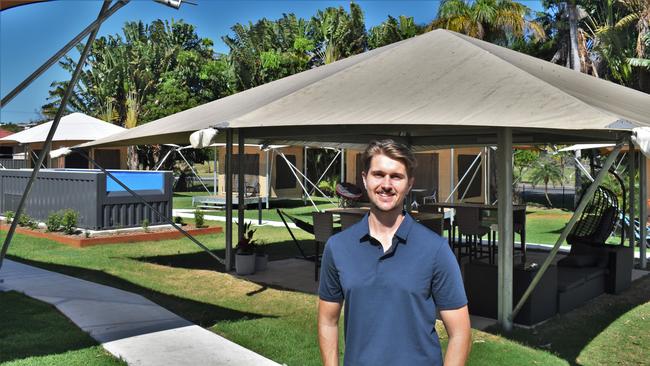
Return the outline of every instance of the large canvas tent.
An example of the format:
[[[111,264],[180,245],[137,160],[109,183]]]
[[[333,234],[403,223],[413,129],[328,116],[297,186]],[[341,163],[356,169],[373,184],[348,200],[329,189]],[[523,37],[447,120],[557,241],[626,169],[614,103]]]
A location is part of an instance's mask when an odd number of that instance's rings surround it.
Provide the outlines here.
[[[124,128],[78,112],[67,115],[61,118],[60,125],[53,137],[52,141],[54,149],[62,147],[70,147],[81,143],[95,140],[126,131]],[[28,129],[0,138],[0,145],[20,145],[25,147],[27,155],[41,150],[53,122],[50,121]],[[126,169],[126,148],[116,148],[92,148],[90,154],[96,159],[105,163],[107,168]],[[47,165],[51,167],[62,168],[89,168],[88,162],[73,155],[65,158],[53,159],[56,161],[49,161]]]
[[[128,131],[81,146],[116,146],[134,144],[186,142],[191,132],[212,127],[220,131],[217,140],[232,146],[233,141],[266,144],[315,145],[361,148],[371,139],[389,137],[406,143],[421,151],[444,146],[467,145],[479,146],[498,145],[499,231],[499,321],[508,329],[512,316],[512,191],[504,188],[512,186],[512,144],[604,142],[628,141],[636,127],[650,126],[650,96],[646,94],[564,68],[511,50],[445,30],[436,30],[431,32],[276,81],[160,119]],[[231,220],[226,220],[227,262],[231,261]]]

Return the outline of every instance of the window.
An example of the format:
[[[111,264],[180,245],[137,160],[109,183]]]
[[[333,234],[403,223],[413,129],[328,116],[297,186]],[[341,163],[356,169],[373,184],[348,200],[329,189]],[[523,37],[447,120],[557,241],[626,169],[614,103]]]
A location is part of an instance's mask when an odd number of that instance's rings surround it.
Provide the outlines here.
[[[295,176],[291,169],[282,156],[278,155],[276,158],[275,181],[275,189],[286,189],[295,188],[297,183]],[[291,164],[295,166],[296,162],[296,155],[284,155]]]
[[[466,190],[465,198],[481,197],[482,178],[483,180],[482,167],[482,158],[480,158],[474,165],[465,178],[460,184],[457,191],[457,196],[459,200],[462,197]],[[476,155],[458,155],[458,164],[457,179],[460,180],[470,167],[476,158]],[[474,175],[474,179],[468,189],[468,186],[472,178]],[[476,171],[478,167],[478,173]]]

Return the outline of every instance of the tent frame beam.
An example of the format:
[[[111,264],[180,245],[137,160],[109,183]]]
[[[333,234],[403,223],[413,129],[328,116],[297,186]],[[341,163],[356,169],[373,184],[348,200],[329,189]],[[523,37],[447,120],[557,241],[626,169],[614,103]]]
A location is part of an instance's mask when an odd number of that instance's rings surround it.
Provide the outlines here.
[[[90,24],[75,37],[51,57],[17,86],[6,95],[0,102],[0,107],[3,107],[10,102],[13,98],[19,94],[35,80],[66,54],[85,37],[93,32],[96,34],[102,23],[106,20],[122,7],[128,4],[129,0],[118,0],[117,3],[101,12],[97,19]],[[109,5],[111,1],[106,0]]]
[[[609,169],[613,164],[623,145],[623,142],[619,142],[604,163],[596,177],[582,197],[578,206],[542,265],[540,267],[533,279],[512,312],[510,320],[511,322],[523,307],[526,301],[541,279],[559,250],[562,243],[564,242],[595,193],[597,188],[602,182],[608,173]]]
[[[70,81],[67,86],[65,93],[62,99],[43,146],[41,153],[23,192],[21,199],[15,212],[16,219],[13,220],[2,247],[0,250],[0,268],[2,268],[2,264],[18,224],[18,218],[22,215],[27,199],[40,168],[51,149],[54,136],[72,93],[83,69],[87,57],[91,49],[99,29],[100,20],[97,27],[92,30],[80,56]],[[98,20],[102,18],[107,12],[110,4],[112,0],[104,0],[104,1],[98,16]]]

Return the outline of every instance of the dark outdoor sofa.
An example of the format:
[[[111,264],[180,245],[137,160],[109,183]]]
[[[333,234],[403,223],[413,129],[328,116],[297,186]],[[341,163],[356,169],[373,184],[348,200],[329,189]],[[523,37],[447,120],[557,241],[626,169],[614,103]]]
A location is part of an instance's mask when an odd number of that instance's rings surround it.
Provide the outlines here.
[[[631,281],[632,259],[632,252],[629,247],[619,246],[602,246],[598,248],[585,248],[580,245],[574,245],[571,253],[554,265],[550,266],[514,321],[519,324],[532,325],[539,323],[558,313],[565,313],[604,293],[617,293],[629,287]],[[483,262],[474,261],[463,266],[464,280],[469,304],[469,312],[474,315],[497,318],[497,266]],[[513,270],[513,306],[517,303],[537,272],[537,268],[532,269],[515,266]],[[589,253],[584,254],[583,250]]]

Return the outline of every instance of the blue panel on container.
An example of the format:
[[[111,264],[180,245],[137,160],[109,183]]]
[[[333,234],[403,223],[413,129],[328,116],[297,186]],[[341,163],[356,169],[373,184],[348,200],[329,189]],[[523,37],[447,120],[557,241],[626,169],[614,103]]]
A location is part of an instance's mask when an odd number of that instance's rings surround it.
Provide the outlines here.
[[[158,172],[148,172],[126,171],[108,171],[112,174],[119,180],[131,189],[135,191],[142,190],[153,190],[164,191],[164,173]],[[127,191],[122,187],[114,180],[107,176],[106,187],[106,192],[114,192]]]

